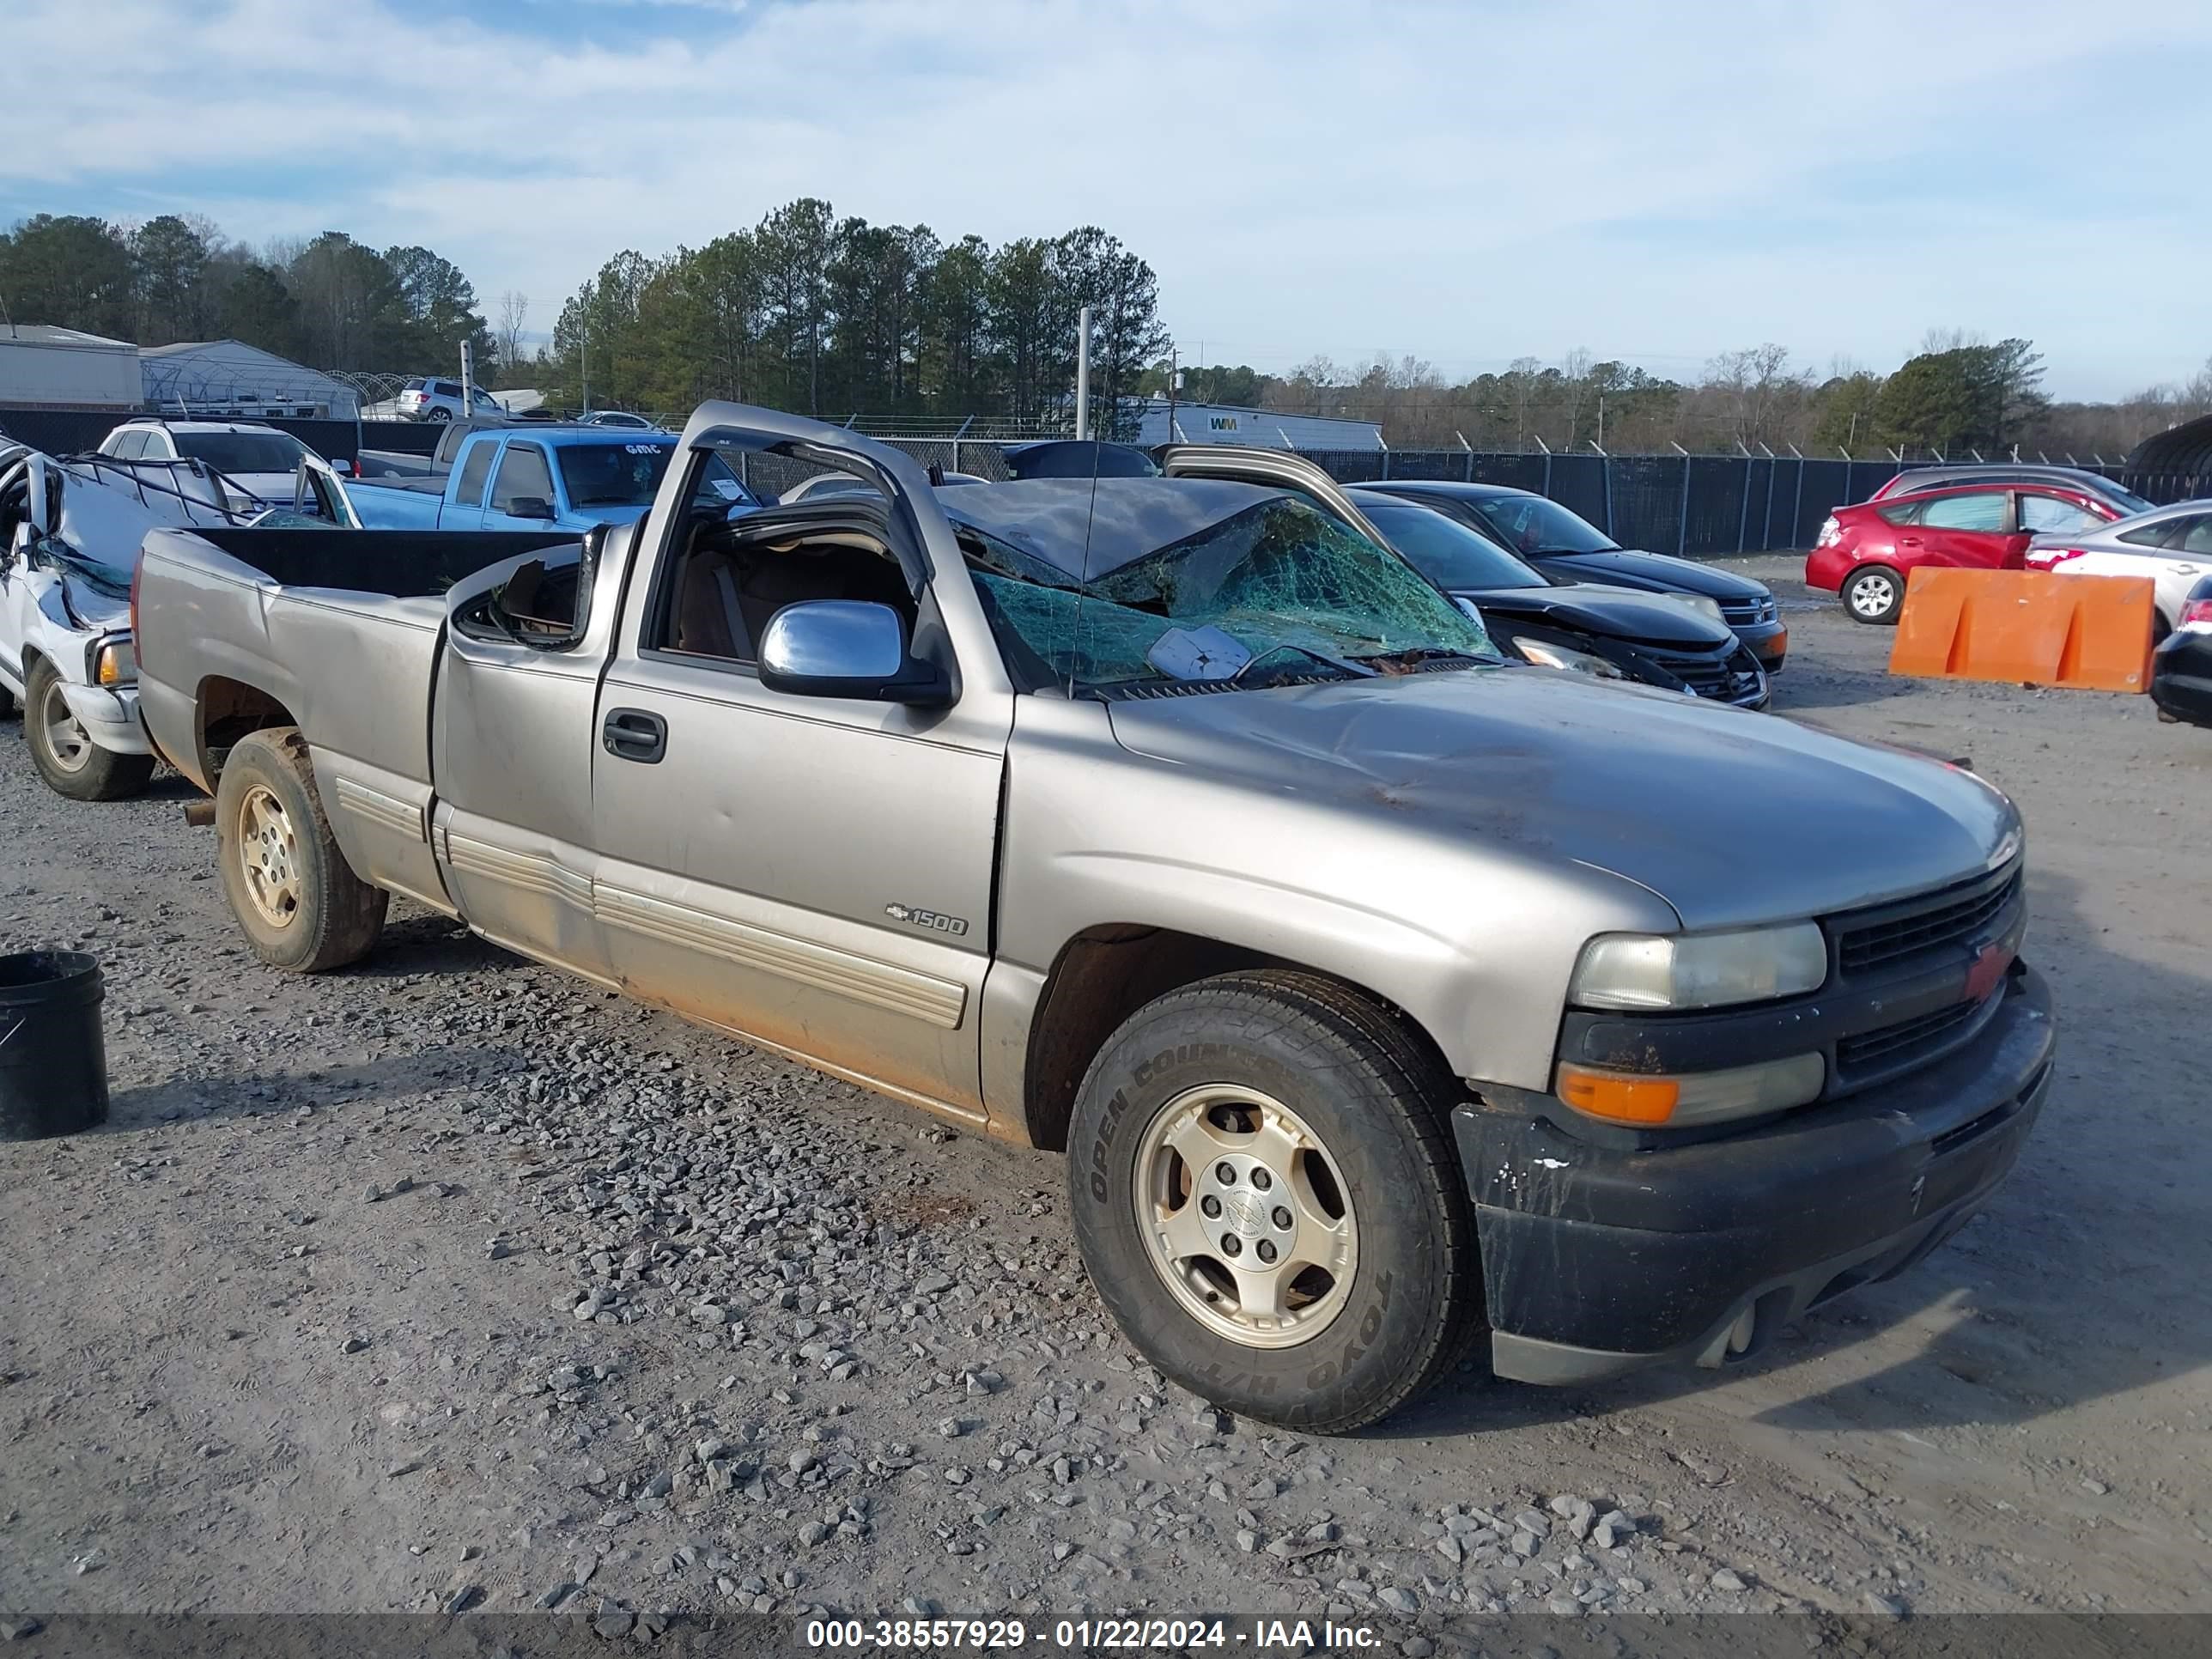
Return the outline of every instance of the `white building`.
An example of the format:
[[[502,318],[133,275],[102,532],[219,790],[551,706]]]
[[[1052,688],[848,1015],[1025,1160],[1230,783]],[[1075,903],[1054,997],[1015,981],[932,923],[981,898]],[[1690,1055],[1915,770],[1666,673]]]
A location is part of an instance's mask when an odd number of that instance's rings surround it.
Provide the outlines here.
[[[1171,405],[1163,392],[1146,400],[1128,399],[1124,410],[1137,416],[1137,445],[1148,448],[1163,444],[1224,444],[1316,451],[1380,450],[1383,446],[1379,422],[1177,400]]]
[[[355,387],[340,380],[231,338],[210,342],[183,343],[143,349],[137,354],[143,368],[143,400],[148,407],[162,413],[243,418],[356,418],[361,401]]]
[[[139,350],[137,345],[49,325],[0,325],[0,405],[81,410],[137,410],[142,400]]]

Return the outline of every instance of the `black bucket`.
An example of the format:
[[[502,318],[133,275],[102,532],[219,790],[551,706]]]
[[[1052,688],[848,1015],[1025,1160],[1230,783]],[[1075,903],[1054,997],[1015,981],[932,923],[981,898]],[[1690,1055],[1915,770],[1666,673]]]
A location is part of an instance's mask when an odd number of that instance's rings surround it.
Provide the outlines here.
[[[100,1007],[104,988],[98,963],[89,955],[63,951],[35,951],[0,957],[0,1140],[27,1140],[76,1133],[106,1121],[109,1103]]]

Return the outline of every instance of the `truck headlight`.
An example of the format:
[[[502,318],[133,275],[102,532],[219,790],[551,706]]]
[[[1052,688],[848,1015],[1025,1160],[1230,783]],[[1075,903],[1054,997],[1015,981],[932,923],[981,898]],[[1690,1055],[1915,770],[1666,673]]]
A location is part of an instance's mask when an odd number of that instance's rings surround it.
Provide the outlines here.
[[[117,635],[96,642],[89,652],[89,678],[95,685],[106,687],[135,684],[138,677],[134,642],[129,635]]]
[[[1766,1114],[1807,1103],[1818,1097],[1825,1083],[1825,1060],[1816,1053],[1717,1071],[1662,1076],[1622,1073],[1563,1062],[1558,1069],[1555,1087],[1559,1098],[1577,1112],[1607,1121],[1647,1127],[1687,1127]]]
[[[1717,600],[1705,595],[1681,594],[1676,596],[1692,609],[1716,623],[1725,623],[1724,614]]]
[[[1703,1009],[1796,995],[1817,990],[1827,977],[1827,944],[1817,923],[1807,922],[1721,933],[1656,936],[1620,934],[1599,936],[1585,945],[1570,987],[1570,1002],[1586,1008],[1662,1011]]]
[[[1622,679],[1626,677],[1618,666],[1599,657],[1532,639],[1515,637],[1511,643],[1528,659],[1540,665],[1608,679]]]

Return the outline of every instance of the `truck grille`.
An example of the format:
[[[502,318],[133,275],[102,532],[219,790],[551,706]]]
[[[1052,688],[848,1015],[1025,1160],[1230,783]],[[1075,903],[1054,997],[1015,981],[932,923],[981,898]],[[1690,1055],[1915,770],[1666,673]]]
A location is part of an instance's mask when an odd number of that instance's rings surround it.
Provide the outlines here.
[[[1838,1069],[1848,1075],[1878,1062],[1895,1062],[1917,1057],[1916,1051],[1931,1050],[1942,1044],[1942,1040],[1981,1012],[1983,1003],[1962,1001],[1931,1013],[1838,1042],[1836,1054]]]
[[[1972,942],[2019,895],[2023,877],[2016,863],[2008,870],[1895,907],[1887,907],[1858,926],[1846,917],[1837,931],[1839,969],[1845,975],[1866,972],[1931,950]]]

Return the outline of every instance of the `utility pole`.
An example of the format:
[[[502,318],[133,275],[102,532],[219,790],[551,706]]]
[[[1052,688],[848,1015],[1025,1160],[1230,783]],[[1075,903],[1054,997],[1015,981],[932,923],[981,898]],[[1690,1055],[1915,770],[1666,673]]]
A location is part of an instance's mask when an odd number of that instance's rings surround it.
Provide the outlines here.
[[[1076,385],[1076,437],[1079,441],[1087,440],[1090,435],[1089,403],[1090,360],[1093,312],[1090,306],[1080,308],[1079,322],[1079,355]]]
[[[580,366],[581,380],[582,415],[588,416],[590,412],[588,381],[588,343],[587,323],[580,313],[579,335]]]
[[[1605,396],[1601,393],[1598,396],[1596,414],[1597,433],[1594,446],[1601,455],[1605,453],[1603,449],[1605,416]]]
[[[1168,422],[1167,428],[1169,442],[1176,441],[1176,393],[1179,388],[1180,377],[1178,353],[1175,347],[1171,346],[1170,374],[1168,380]]]

